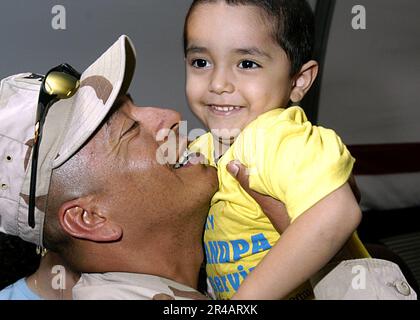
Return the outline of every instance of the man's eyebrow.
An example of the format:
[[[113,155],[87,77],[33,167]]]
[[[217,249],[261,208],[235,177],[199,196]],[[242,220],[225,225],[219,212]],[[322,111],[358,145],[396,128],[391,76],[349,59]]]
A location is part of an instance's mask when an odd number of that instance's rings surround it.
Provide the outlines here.
[[[105,119],[106,126],[108,126],[108,128],[111,124],[113,119],[115,119],[115,114],[116,116],[117,112],[125,102],[125,98],[128,98],[132,103],[133,101],[133,100],[130,94],[128,93],[125,95],[119,96],[114,102],[106,118]]]
[[[247,48],[242,48],[234,49],[233,51],[238,54],[245,55],[249,55],[266,57],[267,58],[272,59],[271,55],[270,55],[264,51],[256,47],[251,47]]]
[[[114,119],[117,112],[115,112],[119,109],[118,108],[114,109],[108,114],[108,115],[106,119],[105,123],[107,127],[111,126],[112,120]]]

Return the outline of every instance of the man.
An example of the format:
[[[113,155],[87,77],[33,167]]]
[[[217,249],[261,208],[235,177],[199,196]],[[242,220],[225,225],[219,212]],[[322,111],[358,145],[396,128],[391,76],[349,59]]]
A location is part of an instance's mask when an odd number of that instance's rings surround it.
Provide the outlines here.
[[[203,258],[201,239],[210,200],[217,187],[216,173],[212,168],[190,163],[178,169],[170,164],[161,164],[164,156],[161,146],[169,140],[169,128],[176,132],[180,116],[175,111],[152,108],[138,108],[126,93],[133,75],[135,63],[135,51],[128,37],[122,36],[80,76],[80,80],[63,95],[47,93],[68,80],[78,79],[78,75],[68,66],[54,69],[45,79],[33,74],[17,74],[2,81],[0,95],[0,153],[4,158],[1,164],[0,219],[0,231],[15,235],[58,253],[70,269],[84,273],[73,291],[75,299],[150,299],[162,297],[177,299],[198,298],[197,284],[199,271]],[[35,199],[34,216],[31,212],[31,199]],[[39,131],[35,132],[34,123]]]

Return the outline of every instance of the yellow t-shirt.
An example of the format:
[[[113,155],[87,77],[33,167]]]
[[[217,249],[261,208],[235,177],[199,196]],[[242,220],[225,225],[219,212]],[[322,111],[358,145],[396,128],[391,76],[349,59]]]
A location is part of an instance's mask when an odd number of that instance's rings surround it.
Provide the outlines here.
[[[244,129],[224,155],[215,164],[213,138],[210,133],[203,135],[191,144],[189,149],[194,152],[200,152],[208,159],[209,163],[218,168],[219,188],[213,197],[205,229],[204,242],[207,264],[206,269],[209,280],[218,299],[229,299],[234,294],[245,277],[252,271],[279,239],[279,235],[254,199],[247,194],[227,171],[226,166],[231,160],[238,160],[250,169],[250,188],[284,202],[292,222],[300,215],[326,196],[346,183],[352,171],[354,160],[345,146],[333,130],[313,126],[307,119],[303,110],[297,106],[286,109],[276,109],[261,115]],[[294,297],[310,295],[307,284],[293,294]]]

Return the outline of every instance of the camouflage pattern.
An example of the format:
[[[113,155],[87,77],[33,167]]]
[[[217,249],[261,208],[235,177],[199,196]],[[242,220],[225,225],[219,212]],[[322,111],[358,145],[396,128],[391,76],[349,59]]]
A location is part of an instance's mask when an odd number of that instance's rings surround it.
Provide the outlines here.
[[[151,275],[128,273],[111,272],[109,273],[84,273],[78,282],[73,288],[73,299],[78,300],[170,300],[204,300],[208,298],[196,290],[189,287],[168,279]]]

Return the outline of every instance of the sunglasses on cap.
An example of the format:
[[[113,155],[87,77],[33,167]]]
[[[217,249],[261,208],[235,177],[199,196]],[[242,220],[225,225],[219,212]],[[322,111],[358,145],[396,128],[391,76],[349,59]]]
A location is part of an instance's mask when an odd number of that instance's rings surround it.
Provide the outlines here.
[[[37,168],[39,149],[42,137],[43,127],[48,112],[51,106],[59,100],[71,98],[76,92],[80,85],[80,81],[81,74],[77,72],[74,68],[67,64],[62,64],[48,71],[48,72],[43,79],[39,95],[37,109],[35,127],[35,133],[32,156],[31,174],[30,185],[29,202],[28,223],[30,227],[35,228],[35,208],[36,190]]]

